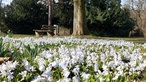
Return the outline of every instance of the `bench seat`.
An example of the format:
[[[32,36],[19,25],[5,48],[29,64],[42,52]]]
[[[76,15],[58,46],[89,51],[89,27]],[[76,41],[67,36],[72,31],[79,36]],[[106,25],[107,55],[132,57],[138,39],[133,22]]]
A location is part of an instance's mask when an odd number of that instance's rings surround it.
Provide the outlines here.
[[[32,30],[36,32],[35,33],[36,37],[39,37],[43,35],[43,33],[47,33],[48,36],[52,36],[56,35],[56,27],[52,26],[44,25],[42,25],[41,29],[34,29]],[[54,34],[54,32],[55,32],[55,33]]]
[[[53,32],[53,30],[34,30],[32,31],[39,32]]]

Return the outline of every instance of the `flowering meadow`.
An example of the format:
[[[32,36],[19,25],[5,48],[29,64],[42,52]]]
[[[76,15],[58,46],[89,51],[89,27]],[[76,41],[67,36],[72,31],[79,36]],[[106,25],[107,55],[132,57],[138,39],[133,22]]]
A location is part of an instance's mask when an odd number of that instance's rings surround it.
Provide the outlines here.
[[[0,56],[3,57],[11,57],[12,59],[11,61],[3,62],[0,66],[0,81],[7,82],[131,82],[136,81],[138,82],[143,78],[142,73],[145,69],[146,65],[146,60],[143,58],[146,56],[146,52],[142,52],[142,49],[146,49],[146,43],[135,43],[122,40],[113,40],[91,39],[81,39],[72,37],[56,38],[49,38],[45,37],[39,38],[29,37],[21,38],[17,38],[1,37],[0,40]]]

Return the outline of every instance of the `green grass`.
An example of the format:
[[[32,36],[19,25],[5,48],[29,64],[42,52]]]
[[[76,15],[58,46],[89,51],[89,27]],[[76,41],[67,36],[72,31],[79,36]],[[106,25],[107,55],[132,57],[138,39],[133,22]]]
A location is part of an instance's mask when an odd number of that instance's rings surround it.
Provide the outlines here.
[[[141,43],[146,43],[146,38],[118,38],[106,37],[102,37],[103,39],[116,40],[124,40],[132,42]]]
[[[16,38],[20,38],[29,37],[35,37],[35,35],[23,34],[13,34],[12,37]]]
[[[146,38],[129,38],[125,37],[127,38],[119,37],[101,37],[90,35],[87,35],[83,36],[72,36],[78,38],[83,38],[94,39],[98,39],[111,40],[124,40],[137,43],[146,43]],[[35,37],[35,36],[33,33],[32,35],[26,34],[12,34],[12,37],[17,38],[30,37]],[[6,36],[6,34],[0,32],[0,36]],[[52,36],[55,38],[60,37],[60,38],[65,36]],[[46,35],[45,34],[45,36],[46,36]]]
[[[6,34],[0,31],[0,36],[5,36]]]
[[[98,39],[111,40],[124,40],[137,43],[146,43],[146,38],[141,38],[137,37],[133,38],[123,37],[101,37],[89,35],[85,36],[74,36],[78,38],[83,38],[94,39]]]

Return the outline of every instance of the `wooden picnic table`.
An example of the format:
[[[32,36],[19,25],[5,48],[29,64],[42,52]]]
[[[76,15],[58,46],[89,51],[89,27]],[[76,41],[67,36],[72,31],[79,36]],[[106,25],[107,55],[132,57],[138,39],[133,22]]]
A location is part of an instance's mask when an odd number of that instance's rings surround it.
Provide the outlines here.
[[[42,25],[41,29],[37,30],[39,29],[36,29],[32,30],[35,31],[36,38],[37,37],[43,36],[43,33],[47,33],[47,36],[52,36],[56,35],[56,27],[52,26],[44,25]],[[55,33],[54,34],[54,32],[55,32]]]

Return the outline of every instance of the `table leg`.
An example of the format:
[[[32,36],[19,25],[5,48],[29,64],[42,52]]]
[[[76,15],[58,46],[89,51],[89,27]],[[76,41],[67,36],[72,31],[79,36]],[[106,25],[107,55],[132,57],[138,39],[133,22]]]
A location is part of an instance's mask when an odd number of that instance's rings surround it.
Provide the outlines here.
[[[35,33],[36,37],[40,37],[40,36],[39,32],[34,31],[36,32]]]
[[[54,36],[55,35],[54,32],[47,32],[47,36]]]

